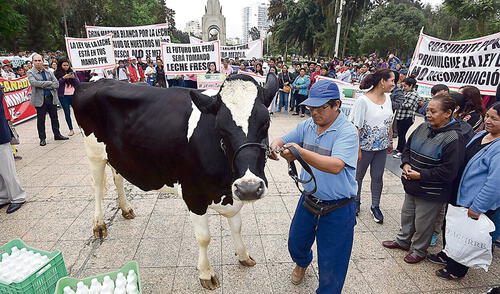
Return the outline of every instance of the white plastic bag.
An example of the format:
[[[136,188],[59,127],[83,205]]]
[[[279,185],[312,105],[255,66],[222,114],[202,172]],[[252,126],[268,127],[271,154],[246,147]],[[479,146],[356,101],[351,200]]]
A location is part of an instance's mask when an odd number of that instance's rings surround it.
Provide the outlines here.
[[[459,263],[469,267],[474,267],[483,268],[486,272],[492,261],[492,239],[489,233],[495,230],[495,225],[486,215],[481,214],[478,221],[468,217],[467,212],[467,208],[448,205],[448,210],[446,216],[446,230],[445,234],[446,240],[446,246],[444,250],[447,256]]]

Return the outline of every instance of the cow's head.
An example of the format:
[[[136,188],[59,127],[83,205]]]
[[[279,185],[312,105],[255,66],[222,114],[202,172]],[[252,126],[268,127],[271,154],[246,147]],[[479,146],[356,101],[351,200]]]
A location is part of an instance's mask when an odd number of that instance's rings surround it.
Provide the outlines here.
[[[266,85],[263,87],[257,84],[253,78],[247,75],[237,75],[228,77],[217,95],[210,97],[199,92],[192,91],[191,96],[194,103],[201,112],[216,114],[216,128],[222,139],[221,144],[232,167],[232,173],[233,181],[232,186],[233,196],[241,200],[256,200],[261,198],[265,195],[267,188],[267,180],[264,173],[266,158],[266,150],[256,144],[252,145],[251,143],[267,144],[268,130],[270,123],[268,108],[278,89],[278,81],[276,75],[272,73],[267,76]]]

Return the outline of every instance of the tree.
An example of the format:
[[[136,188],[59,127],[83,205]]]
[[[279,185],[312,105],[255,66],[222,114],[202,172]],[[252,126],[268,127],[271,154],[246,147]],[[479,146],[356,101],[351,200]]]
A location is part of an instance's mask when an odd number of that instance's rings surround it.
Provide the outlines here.
[[[375,50],[384,55],[389,52],[408,57],[411,56],[418,38],[418,32],[424,24],[424,17],[422,11],[416,8],[403,4],[388,3],[387,5],[380,6],[369,12],[365,25],[360,28],[360,32],[362,36],[360,42],[362,53],[371,53]]]
[[[9,41],[14,41],[16,40],[15,36],[21,32],[24,27],[26,27],[27,21],[26,16],[20,13],[16,10],[16,6],[25,2],[24,0],[20,1],[17,5],[13,2],[9,0],[0,0],[0,15],[3,15],[0,18],[0,41],[0,47],[11,49],[15,48],[15,46],[8,46]]]
[[[476,28],[480,36],[485,35],[488,21],[496,16],[498,20],[499,4],[492,0],[445,0],[444,5],[445,9],[453,15],[459,18],[464,19],[468,21],[474,21],[476,24]]]
[[[252,41],[260,39],[261,35],[260,37],[260,32],[257,27],[253,27],[248,31],[250,32],[248,32],[252,39]]]
[[[175,28],[171,28],[170,31],[171,41],[175,43],[190,43],[189,36],[189,34],[185,32],[179,30],[174,27]]]
[[[46,49],[60,49],[64,46],[62,24],[61,19],[62,13],[58,2],[47,0],[25,0],[27,1],[16,2],[16,10],[24,15],[28,21],[20,34],[15,35],[17,37],[16,46],[25,49],[29,49],[39,51]]]

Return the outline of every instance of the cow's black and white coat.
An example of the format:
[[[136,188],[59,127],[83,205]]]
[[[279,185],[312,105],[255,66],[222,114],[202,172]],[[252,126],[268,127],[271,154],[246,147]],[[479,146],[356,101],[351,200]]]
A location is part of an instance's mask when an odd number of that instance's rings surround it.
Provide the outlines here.
[[[126,200],[121,176],[145,191],[155,190],[178,183],[182,186],[182,196],[190,212],[199,248],[198,267],[203,288],[215,289],[220,285],[208,259],[207,248],[210,241],[207,208],[213,208],[228,219],[237,254],[241,263],[248,266],[256,265],[244,246],[241,236],[241,217],[239,212],[246,201],[258,200],[265,195],[267,182],[264,172],[266,155],[264,150],[253,147],[243,148],[234,161],[234,170],[232,164],[234,152],[245,143],[260,143],[266,139],[270,121],[267,109],[277,91],[278,85],[275,74],[270,74],[265,87],[259,86],[250,76],[238,75],[227,79],[219,92],[210,96],[198,91],[181,88],[166,89],[140,86],[111,80],[101,80],[94,83],[82,83],[76,90],[73,105],[76,117],[86,136],[85,141],[96,192],[96,213],[94,217],[94,233],[97,237],[106,235],[102,209],[104,170],[106,164],[111,165],[118,192],[118,203],[124,217],[131,218],[135,216],[130,205]]]

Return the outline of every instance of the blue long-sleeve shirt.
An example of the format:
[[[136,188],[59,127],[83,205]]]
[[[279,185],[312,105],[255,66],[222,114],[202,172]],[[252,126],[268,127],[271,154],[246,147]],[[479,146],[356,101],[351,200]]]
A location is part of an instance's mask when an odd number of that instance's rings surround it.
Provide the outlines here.
[[[484,213],[489,210],[493,210],[500,207],[500,192],[498,188],[500,184],[500,138],[498,138],[482,149],[469,160],[463,172],[458,191],[457,198],[457,204],[461,206],[470,208],[477,213]],[[477,134],[470,142],[472,142],[479,137],[484,136],[485,131]]]
[[[295,80],[292,85],[295,90],[296,85],[297,86],[299,87],[298,91],[296,88],[296,90],[298,94],[307,96],[308,94],[308,88],[310,84],[311,83],[310,78],[308,75],[304,75],[304,77],[298,76]]]
[[[395,56],[392,58],[396,61],[394,61],[391,59],[388,61],[389,69],[394,70],[396,69],[396,65],[399,64],[401,64],[401,60],[397,57]]]

